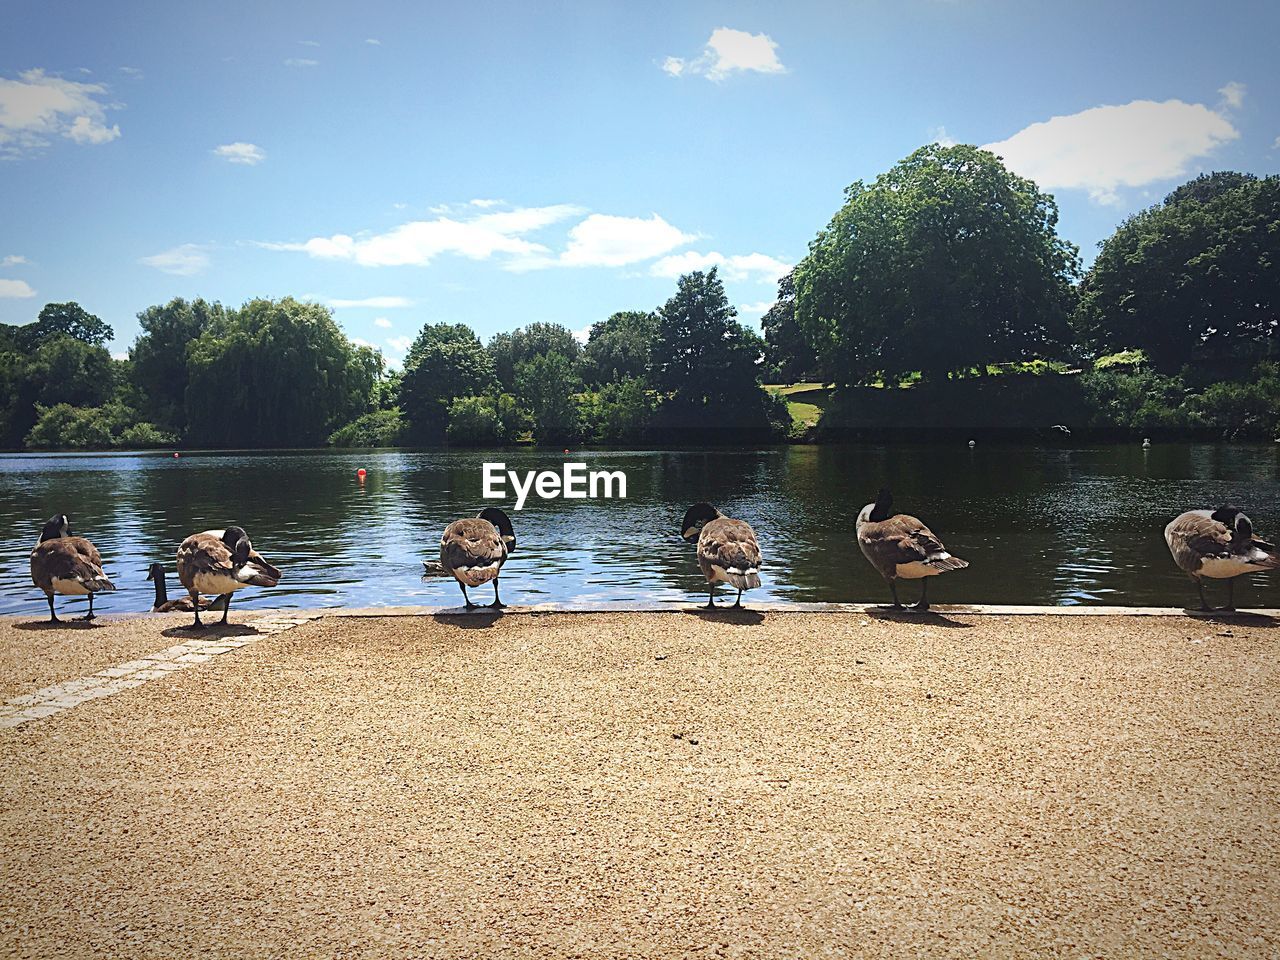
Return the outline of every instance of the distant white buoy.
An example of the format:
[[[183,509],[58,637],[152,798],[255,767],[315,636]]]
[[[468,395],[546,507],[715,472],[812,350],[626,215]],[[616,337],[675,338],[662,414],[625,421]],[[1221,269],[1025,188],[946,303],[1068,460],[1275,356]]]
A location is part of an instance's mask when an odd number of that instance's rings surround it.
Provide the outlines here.
[[[1142,448],[1150,448],[1152,444],[1150,438],[1145,438],[1142,443]]]
[[[968,443],[969,448],[971,448],[971,449],[976,447],[976,441],[971,439]]]

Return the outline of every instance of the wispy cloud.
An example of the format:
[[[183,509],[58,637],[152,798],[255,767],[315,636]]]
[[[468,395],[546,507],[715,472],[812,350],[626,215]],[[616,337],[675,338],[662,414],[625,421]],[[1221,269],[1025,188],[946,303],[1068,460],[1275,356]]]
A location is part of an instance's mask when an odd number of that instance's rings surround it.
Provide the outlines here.
[[[1246,85],[1237,81],[1230,81],[1217,91],[1222,96],[1221,109],[1239,109],[1243,104],[1247,89]]]
[[[307,58],[286,58],[283,62],[285,66],[303,68],[314,67],[320,64],[318,60]]]
[[[1049,189],[1085,189],[1096,203],[1118,204],[1120,188],[1136,188],[1185,176],[1222,145],[1238,138],[1240,134],[1226,117],[1202,104],[1189,104],[1179,100],[1159,102],[1140,100],[1117,106],[1102,106],[1032,124],[1005,140],[983,147],[1004,158],[1007,167]]]
[[[397,353],[402,354],[406,353],[413,343],[413,338],[406,336],[389,337],[386,342],[388,347]]]
[[[381,40],[373,38],[367,38],[364,42],[369,45],[378,46],[382,46]]]
[[[380,328],[389,329],[393,326],[392,322],[386,317],[378,317],[373,320],[374,325]]]
[[[190,276],[198,274],[205,270],[210,264],[210,259],[204,248],[196,244],[183,244],[157,254],[141,258],[140,262],[168,274],[183,276]]]
[[[790,265],[776,258],[760,253],[726,256],[718,252],[700,253],[692,250],[662,258],[650,267],[650,275],[667,278],[675,278],[691,272],[717,267],[724,279],[734,281],[753,280],[764,283],[774,283],[790,269]]]
[[[477,198],[469,201],[469,206],[485,209],[500,206],[505,202],[499,199]]]
[[[315,48],[321,46],[320,42],[308,39],[298,40],[297,43],[304,46]]]
[[[144,72],[139,68],[131,66],[120,66],[119,71],[131,79],[140,80],[144,78]]]
[[[52,137],[62,137],[81,144],[103,144],[121,136],[119,125],[106,125],[106,111],[119,105],[106,101],[107,87],[101,84],[83,83],[49,75],[39,68],[22,72],[16,80],[0,77],[0,154],[18,156],[49,146]]]
[[[345,299],[337,298],[326,300],[327,304],[335,309],[356,308],[388,309],[405,308],[412,306],[414,302],[410,299],[402,296],[387,296],[375,296],[358,299]]]
[[[212,152],[217,156],[233,164],[256,165],[264,161],[267,156],[262,148],[252,143],[238,141],[216,147]]]
[[[530,257],[549,253],[544,245],[526,239],[526,235],[579,213],[580,208],[563,204],[482,214],[468,219],[440,216],[433,220],[411,221],[380,234],[354,236],[343,234],[312,238],[302,243],[266,243],[262,245],[272,249],[301,251],[317,259],[348,260],[364,266],[428,265],[439,255],[452,254],[475,260],[486,260],[498,255]]]
[[[754,34],[721,26],[713,31],[701,54],[692,60],[668,55],[660,66],[670,76],[701,75],[714,82],[720,82],[737,73],[750,72],[769,74],[785,73],[786,69],[777,57],[778,44],[765,33]]]
[[[7,267],[26,264],[29,262],[25,256],[19,255],[8,255],[0,259],[0,266]]]
[[[24,280],[0,279],[0,298],[28,298],[36,296],[36,291],[29,286]]]
[[[766,300],[753,303],[737,304],[737,309],[740,315],[749,316],[761,316],[773,306],[773,301]]]
[[[944,147],[956,146],[957,142],[954,138],[950,136],[944,126],[939,125],[931,130],[928,135],[928,141],[932,143],[936,143]]]

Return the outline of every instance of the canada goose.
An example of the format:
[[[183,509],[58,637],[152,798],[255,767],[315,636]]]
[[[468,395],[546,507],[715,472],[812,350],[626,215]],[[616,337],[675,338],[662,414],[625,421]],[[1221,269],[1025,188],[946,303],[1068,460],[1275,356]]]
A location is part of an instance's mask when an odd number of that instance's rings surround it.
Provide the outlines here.
[[[272,587],[277,586],[282,573],[256,552],[243,528],[232,526],[222,530],[213,530],[194,534],[182,542],[177,553],[178,578],[190,595],[194,617],[193,629],[203,628],[199,615],[199,594],[211,594],[224,597],[222,624],[227,624],[231,596],[233,592],[249,585]]]
[[[155,583],[155,600],[151,612],[156,613],[179,612],[192,612],[194,608],[192,599],[184,595],[170,600],[167,595],[166,577],[163,564],[157,562],[151,564],[146,579]],[[226,596],[211,602],[203,597],[199,598],[200,610],[216,609],[226,605]]]
[[[486,507],[474,518],[457,519],[446,527],[440,541],[440,564],[446,573],[454,577],[460,585],[466,608],[471,609],[479,605],[470,602],[466,587],[476,587],[491,580],[494,585],[494,600],[488,607],[500,609],[506,606],[500,601],[498,584],[501,568],[515,548],[516,539],[511,521],[503,511],[494,507]],[[424,570],[428,572],[432,569],[424,561]]]
[[[880,489],[876,501],[863,507],[857,518],[856,529],[859,547],[873,566],[890,585],[895,609],[902,609],[896,590],[896,579],[922,579],[922,594],[914,609],[928,610],[927,591],[928,577],[968,567],[968,562],[949,554],[940,540],[918,518],[903,514],[891,515],[892,495],[888,489]]]
[[[49,622],[58,623],[54,605],[54,594],[73,596],[89,595],[89,609],[83,620],[94,620],[93,601],[95,593],[101,591],[114,591],[116,587],[103,571],[99,552],[91,541],[72,535],[67,514],[57,514],[43,525],[39,541],[29,557],[33,583],[47,595],[50,612]]]
[[[746,522],[725,517],[710,504],[704,502],[690,506],[681,524],[681,537],[689,541],[697,534],[697,558],[699,566],[708,582],[709,596],[707,607],[714,608],[715,582],[725,582],[738,589],[737,599],[733,607],[740,608],[743,590],[759,587],[761,583],[758,572],[762,562],[761,552],[754,532]]]
[[[1166,526],[1164,534],[1175,563],[1195,581],[1201,602],[1200,611],[1210,611],[1203,590],[1202,578],[1226,579],[1228,583],[1228,602],[1223,611],[1233,611],[1233,582],[1235,577],[1248,573],[1280,569],[1280,561],[1275,546],[1254,536],[1252,522],[1238,507],[1224,506],[1216,510],[1196,510],[1184,512]]]

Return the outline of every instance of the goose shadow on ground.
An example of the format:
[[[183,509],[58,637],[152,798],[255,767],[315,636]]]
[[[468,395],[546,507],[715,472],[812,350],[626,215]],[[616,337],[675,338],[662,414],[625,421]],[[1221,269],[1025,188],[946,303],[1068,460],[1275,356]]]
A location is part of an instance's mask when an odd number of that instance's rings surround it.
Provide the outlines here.
[[[465,629],[490,629],[504,614],[502,610],[482,606],[472,610],[468,610],[462,606],[443,612],[431,613],[431,618],[436,622]]]
[[[98,629],[106,625],[97,619],[93,621],[85,621],[81,619],[61,619],[57,622],[51,622],[46,619],[15,624],[15,629],[32,631],[57,630],[93,630]]]
[[[974,625],[955,620],[934,611],[920,611],[907,608],[896,610],[889,606],[885,606],[866,610],[866,615],[878,620],[951,628],[967,629]]]
[[[705,621],[738,625],[757,625],[764,622],[765,618],[763,612],[744,607],[736,608],[732,606],[709,608],[703,606],[696,608],[682,609],[683,613],[696,616]]]
[[[258,629],[250,624],[223,623],[205,623],[204,629],[196,629],[192,624],[170,627],[160,632],[162,636],[172,638],[197,639],[210,639],[224,637],[247,636],[255,636],[262,635]]]
[[[1184,612],[1189,618],[1201,622],[1217,624],[1243,626],[1262,628],[1275,628],[1280,626],[1280,620],[1270,616],[1243,610],[1231,611],[1202,611],[1196,608],[1185,608]]]

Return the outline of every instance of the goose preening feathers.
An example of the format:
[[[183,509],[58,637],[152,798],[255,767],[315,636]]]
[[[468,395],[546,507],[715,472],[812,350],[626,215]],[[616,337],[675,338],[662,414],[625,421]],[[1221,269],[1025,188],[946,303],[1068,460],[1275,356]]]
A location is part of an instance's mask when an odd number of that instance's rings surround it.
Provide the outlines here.
[[[494,507],[487,507],[475,518],[460,519],[449,524],[444,531],[440,544],[440,566],[460,584],[467,610],[476,607],[467,594],[467,587],[477,587],[486,582],[492,581],[494,585],[494,601],[488,606],[499,609],[506,606],[500,601],[498,582],[502,566],[516,547],[516,539],[511,521],[504,512]],[[430,574],[431,568],[424,560],[424,571]]]
[[[170,600],[167,595],[166,573],[162,564],[157,562],[150,565],[146,579],[155,583],[155,599],[151,612],[156,613],[179,612],[193,612],[195,608],[192,598],[183,595]],[[202,597],[198,598],[200,610],[215,609],[225,605],[226,600],[225,595],[212,602]]]
[[[894,499],[888,489],[881,489],[875,502],[866,505],[857,516],[856,530],[859,547],[872,565],[890,585],[894,609],[901,609],[896,588],[896,579],[922,579],[921,597],[914,609],[928,610],[927,591],[928,577],[968,567],[968,562],[949,554],[940,540],[918,519],[910,515],[889,513]]]
[[[1164,536],[1175,563],[1196,582],[1202,611],[1210,611],[1204,595],[1202,578],[1226,579],[1228,583],[1228,602],[1223,611],[1233,611],[1233,578],[1249,573],[1280,569],[1280,558],[1274,545],[1254,536],[1252,522],[1238,507],[1224,506],[1216,510],[1194,510],[1185,512],[1166,525]]]
[[[47,595],[51,624],[60,622],[54,610],[54,595],[79,596],[87,595],[89,599],[88,611],[83,620],[94,620],[93,601],[96,591],[114,591],[116,587],[104,572],[99,552],[91,541],[72,535],[68,516],[59,513],[47,521],[41,532],[40,539],[29,558],[33,583]]]
[[[245,531],[233,525],[223,530],[215,530],[194,534],[182,542],[177,553],[178,578],[190,595],[194,617],[193,628],[201,628],[199,599],[201,593],[225,598],[221,623],[227,623],[231,596],[233,592],[249,585],[275,587],[281,577],[281,572],[265,560],[253,547]]]
[[[707,608],[714,607],[715,587],[716,582],[725,582],[738,589],[738,595],[734,607],[741,607],[742,591],[760,586],[759,569],[762,562],[761,552],[753,530],[746,522],[726,517],[706,502],[690,506],[681,524],[681,537],[688,541],[697,536],[697,558],[700,569],[708,581],[709,595]]]

